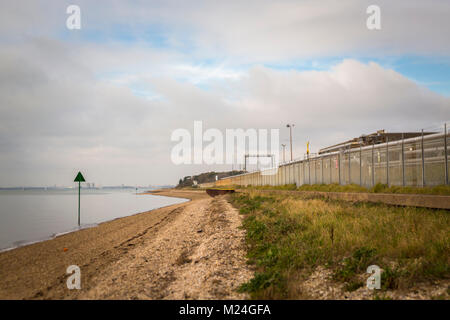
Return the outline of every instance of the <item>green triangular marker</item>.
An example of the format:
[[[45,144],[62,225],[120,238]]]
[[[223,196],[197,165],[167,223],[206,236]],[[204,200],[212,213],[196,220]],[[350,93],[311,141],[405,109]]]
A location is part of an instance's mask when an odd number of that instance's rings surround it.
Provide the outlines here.
[[[82,172],[78,172],[78,173],[74,181],[79,183],[78,194],[78,226],[80,226],[80,202],[81,186],[81,182],[85,182],[85,179],[81,173]]]
[[[75,182],[85,182],[85,179],[81,173],[82,172],[78,172],[78,173],[74,181]]]

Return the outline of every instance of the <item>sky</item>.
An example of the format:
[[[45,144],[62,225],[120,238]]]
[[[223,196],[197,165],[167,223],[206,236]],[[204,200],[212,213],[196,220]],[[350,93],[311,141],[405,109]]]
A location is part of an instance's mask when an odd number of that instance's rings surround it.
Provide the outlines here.
[[[309,140],[312,153],[333,144],[381,129],[392,131],[442,130],[444,123],[450,119],[450,2],[445,0],[357,1],[286,1],[232,1],[120,1],[112,0],[82,1],[36,1],[0,1],[0,186],[71,186],[77,172],[81,171],[87,180],[98,185],[149,185],[176,184],[181,177],[214,170],[230,170],[232,165],[175,165],[171,160],[171,151],[176,143],[171,140],[171,133],[178,128],[192,129],[195,120],[203,121],[203,127],[224,130],[237,128],[280,129],[280,144],[288,142],[289,132],[285,124],[293,122],[293,158],[302,158]],[[81,29],[69,30],[66,25],[68,5],[78,5],[81,11]],[[366,25],[368,6],[374,4],[380,7],[381,30],[369,30]]]

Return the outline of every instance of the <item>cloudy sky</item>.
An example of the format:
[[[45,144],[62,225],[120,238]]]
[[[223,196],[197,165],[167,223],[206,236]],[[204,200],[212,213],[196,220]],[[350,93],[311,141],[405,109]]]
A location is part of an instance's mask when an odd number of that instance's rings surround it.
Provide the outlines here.
[[[450,118],[450,2],[413,0],[397,1],[283,1],[165,1],[64,0],[60,1],[0,1],[0,186],[47,185],[71,185],[77,171],[81,170],[89,181],[104,185],[123,184],[135,185],[174,184],[183,176],[225,167],[217,166],[172,164],[170,154],[175,143],[170,141],[171,132],[178,128],[193,129],[193,120],[202,120],[204,128],[280,128],[280,144],[288,141],[287,123],[294,123],[294,157],[303,157],[306,141],[310,141],[312,151],[374,130],[403,131],[437,128]],[[373,3],[381,8],[381,30],[368,30],[366,9]],[[81,7],[81,30],[68,30],[66,8],[72,4]]]

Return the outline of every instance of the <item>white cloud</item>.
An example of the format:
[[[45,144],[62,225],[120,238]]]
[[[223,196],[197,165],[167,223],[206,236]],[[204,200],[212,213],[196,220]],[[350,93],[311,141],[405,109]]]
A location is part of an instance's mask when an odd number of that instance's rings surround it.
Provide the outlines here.
[[[82,11],[83,29],[76,33],[69,33],[65,30],[66,8],[71,1],[59,1],[50,5],[45,1],[35,1],[25,4],[12,1],[2,3],[0,14],[0,35],[6,39],[16,39],[24,35],[43,35],[59,37],[66,32],[68,41],[80,41],[85,37],[91,41],[99,40],[109,42],[119,41],[121,34],[125,32],[139,41],[152,45],[152,36],[162,40],[166,46],[178,51],[185,50],[197,58],[226,57],[241,63],[263,62],[329,56],[354,55],[377,56],[406,54],[447,56],[450,52],[450,45],[445,30],[450,30],[450,2],[443,0],[424,1],[420,0],[404,0],[400,1],[380,0],[375,3],[381,8],[382,30],[370,32],[366,27],[366,8],[374,2],[369,0],[336,1],[332,0],[316,1],[263,0],[255,1],[193,1],[185,2],[165,0],[161,1],[134,1],[132,5],[125,1],[78,1]]]
[[[390,130],[414,130],[450,119],[449,98],[438,95],[396,72],[374,63],[364,64],[355,59],[341,60],[330,68],[319,71],[282,71],[256,65],[308,57],[320,64],[321,57],[398,54],[434,54],[448,56],[450,45],[443,30],[449,30],[449,4],[440,0],[426,6],[417,1],[409,1],[408,5],[381,1],[383,31],[371,34],[365,27],[365,1],[323,2],[319,5],[314,1],[206,2],[187,3],[138,1],[132,6],[121,1],[80,1],[84,31],[88,34],[64,34],[66,2],[47,8],[44,2],[21,6],[14,2],[2,3],[0,13],[0,178],[1,185],[50,184],[70,184],[72,170],[84,169],[94,182],[105,184],[130,183],[175,183],[180,176],[211,169],[204,167],[175,167],[170,162],[170,132],[179,127],[192,129],[193,120],[204,120],[204,128],[281,128],[282,140],[287,138],[286,122],[295,123],[294,136],[296,156],[301,154],[306,141],[311,140],[313,150],[361,134],[383,128]],[[158,47],[146,42],[145,36],[152,24],[158,24],[171,45]],[[131,43],[116,42],[118,26],[125,26],[138,40]],[[420,17],[416,13],[413,4],[421,8]]]

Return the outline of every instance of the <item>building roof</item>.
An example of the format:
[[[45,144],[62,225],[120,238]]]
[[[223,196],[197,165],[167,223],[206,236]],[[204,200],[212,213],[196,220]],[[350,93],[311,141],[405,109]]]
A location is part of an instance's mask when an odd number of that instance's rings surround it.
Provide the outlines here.
[[[346,149],[356,148],[362,146],[384,143],[388,141],[394,141],[421,136],[422,132],[406,132],[388,133],[384,130],[378,130],[377,132],[365,135],[342,142],[319,150],[319,154],[329,153]],[[423,135],[428,135],[436,132],[424,132],[423,131]]]

